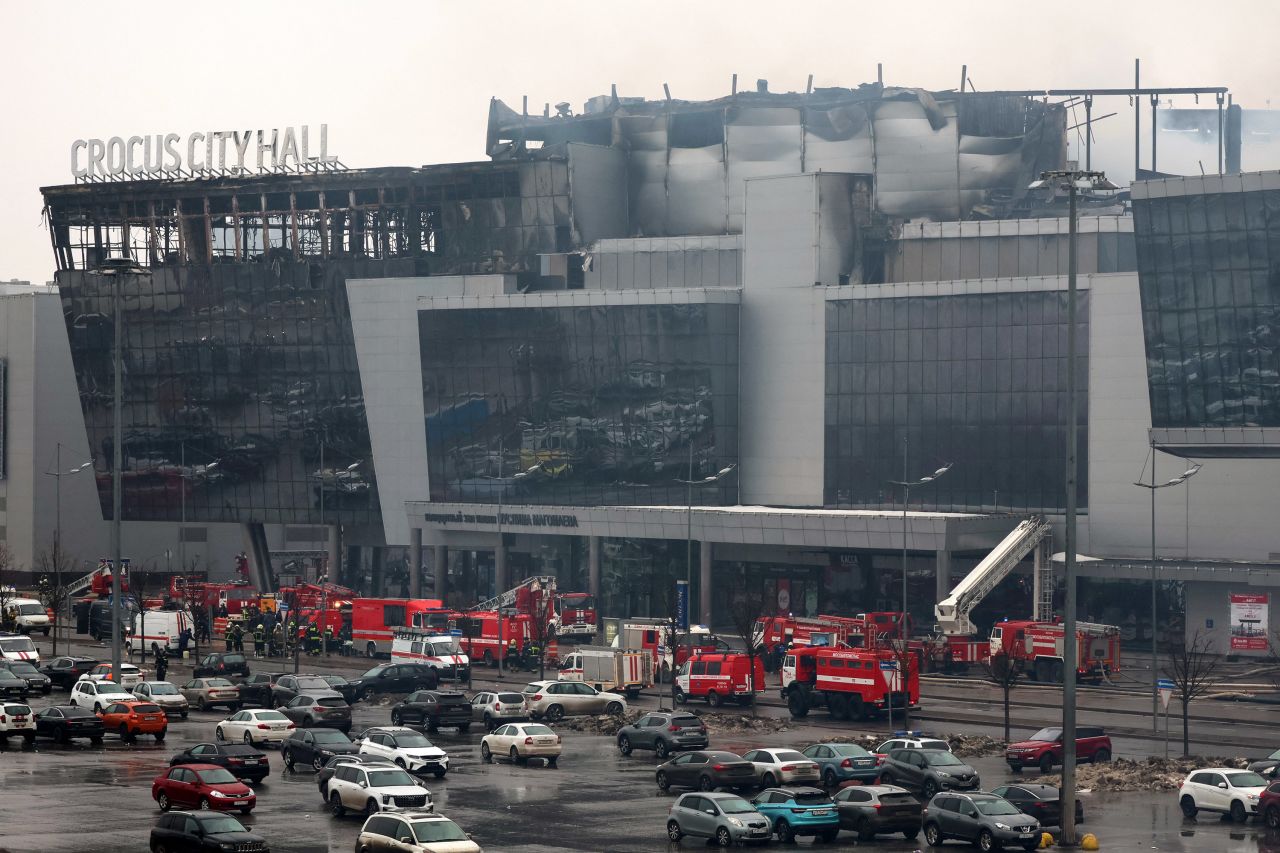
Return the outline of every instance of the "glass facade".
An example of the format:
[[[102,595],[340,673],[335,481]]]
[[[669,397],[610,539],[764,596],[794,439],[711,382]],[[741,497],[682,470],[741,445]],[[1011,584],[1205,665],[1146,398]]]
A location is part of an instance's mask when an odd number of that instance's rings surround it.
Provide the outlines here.
[[[684,504],[687,488],[674,481],[687,477],[692,454],[694,478],[704,477],[737,460],[738,305],[732,303],[657,304],[437,310],[419,312],[421,356],[431,500],[491,502],[503,499],[528,503],[587,505]],[[736,478],[727,476],[721,483],[694,491],[698,504],[735,503]],[[534,472],[515,481],[514,475],[530,468]]]
[[[977,511],[997,507],[1019,511],[1061,512],[1065,505],[1067,298],[1065,290],[828,301],[826,309],[825,504],[832,507],[884,507],[901,500],[901,490],[889,482],[903,479],[903,440],[907,440],[908,479],[920,478],[948,461],[955,467],[935,484],[912,492],[912,501],[932,508]],[[1078,292],[1078,506],[1087,507],[1088,292]]]
[[[1280,189],[1186,194],[1157,198],[1134,197],[1134,215],[1153,427],[1159,428],[1216,427],[1280,427]]]

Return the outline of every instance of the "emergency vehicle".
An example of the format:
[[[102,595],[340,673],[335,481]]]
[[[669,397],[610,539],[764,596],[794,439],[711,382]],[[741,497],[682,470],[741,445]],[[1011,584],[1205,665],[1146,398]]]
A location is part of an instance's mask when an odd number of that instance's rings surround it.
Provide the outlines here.
[[[1061,683],[1064,675],[1064,626],[1060,624],[1018,620],[1009,620],[994,625],[990,637],[990,651],[992,655],[1005,654],[1010,662],[1029,677],[1037,681]],[[1120,668],[1120,632],[1117,626],[1078,622],[1076,630],[1078,679],[1098,683]]]
[[[517,654],[528,642],[535,640],[530,616],[505,612],[499,617],[498,611],[468,611],[456,615],[448,621],[448,629],[457,632],[460,645],[471,658],[487,666],[496,667],[500,659],[504,662],[510,654],[511,644],[514,639]],[[501,635],[499,631],[499,621],[501,617]]]
[[[825,706],[834,719],[863,720],[869,716],[899,711],[907,707],[916,707],[919,699],[919,673],[915,656],[907,656],[905,679],[895,653],[888,649],[859,649],[813,646],[795,648],[784,657],[781,694],[793,718],[805,717],[811,709]]]
[[[557,593],[554,599],[556,607],[556,627],[558,636],[565,637],[594,638],[598,631],[598,622],[595,598],[588,593]]]
[[[654,658],[656,672],[660,672],[661,681],[669,679],[672,672],[685,662],[692,653],[728,652],[730,648],[726,642],[712,634],[706,625],[691,625],[688,632],[677,632],[672,636],[673,625],[669,620],[634,620],[623,623],[610,646],[616,648],[648,649]],[[674,645],[674,650],[668,644]]]
[[[351,610],[351,634],[353,651],[372,657],[391,651],[393,635],[396,630],[411,627],[417,614],[441,609],[443,602],[437,599],[367,598],[361,597],[353,600]]]
[[[682,664],[676,677],[675,702],[683,704],[690,699],[704,699],[711,707],[718,707],[725,701],[735,700],[742,705],[749,705],[754,702],[756,695],[765,689],[765,674],[762,659],[758,656],[752,657],[742,653],[696,653]]]
[[[461,647],[458,638],[450,634],[439,634],[413,628],[402,628],[395,631],[392,639],[391,659],[392,663],[422,663],[433,668],[441,680],[451,679],[466,680],[469,674],[470,660]]]
[[[560,663],[557,679],[561,681],[575,681],[590,684],[598,691],[613,692],[624,692],[630,698],[636,698],[641,690],[653,686],[653,660],[651,654],[644,651],[616,649],[611,647],[593,646],[579,646]]]
[[[127,654],[132,655],[135,650],[145,649],[150,653],[153,643],[169,651],[175,652],[179,649],[181,632],[193,627],[190,614],[184,610],[147,610],[134,613],[133,620],[132,633],[125,641]]]

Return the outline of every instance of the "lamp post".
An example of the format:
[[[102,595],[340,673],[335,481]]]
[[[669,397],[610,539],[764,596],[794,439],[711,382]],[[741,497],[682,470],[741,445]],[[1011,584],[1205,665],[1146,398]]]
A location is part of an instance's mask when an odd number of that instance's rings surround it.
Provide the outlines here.
[[[64,471],[61,456],[62,442],[56,443],[54,470],[44,472],[55,478],[55,525],[53,555],[53,567],[59,587],[61,586],[63,555],[61,544],[61,478],[65,475],[74,475],[84,470],[92,465],[92,460],[85,461],[75,467]],[[54,628],[56,641],[56,635],[59,625],[55,624]],[[70,620],[69,616],[65,621],[69,624]]]
[[[1157,631],[1158,605],[1158,588],[1156,542],[1156,490],[1184,484],[1200,470],[1203,465],[1194,462],[1180,475],[1165,482],[1157,484],[1155,466],[1157,449],[1153,440],[1151,446],[1151,478],[1149,483],[1135,482],[1135,485],[1149,490],[1151,502],[1151,615],[1152,695],[1152,715],[1153,735],[1158,735],[1157,717],[1159,706],[1158,680],[1156,676],[1158,655]]]
[[[505,446],[500,441],[498,473],[496,477],[485,476],[483,478],[498,481],[498,496],[496,522],[497,532],[497,542],[494,554],[496,613],[497,617],[497,647],[496,658],[498,671],[497,678],[504,679],[504,630],[502,614],[502,597],[504,590],[498,589],[498,564],[500,559],[505,563],[505,558],[502,526],[505,489],[503,474],[505,458]],[[513,475],[512,482],[517,483],[538,472],[543,470],[543,464],[539,462]]]
[[[901,614],[899,620],[899,637],[905,643],[907,638],[908,568],[908,517],[909,495],[911,488],[935,482],[950,470],[954,463],[949,462],[935,470],[932,474],[916,480],[908,480],[908,437],[903,435],[903,481],[889,481],[891,485],[903,486],[902,537],[902,545]]]

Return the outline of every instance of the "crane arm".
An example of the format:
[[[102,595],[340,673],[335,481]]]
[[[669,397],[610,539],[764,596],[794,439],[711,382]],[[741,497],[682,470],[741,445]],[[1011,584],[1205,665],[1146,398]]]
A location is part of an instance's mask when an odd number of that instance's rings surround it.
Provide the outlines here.
[[[935,615],[942,634],[947,635],[973,634],[976,630],[970,619],[971,612],[1017,565],[1052,529],[1044,517],[1032,516],[1022,522],[1001,541],[952,591],[950,595],[935,606]]]

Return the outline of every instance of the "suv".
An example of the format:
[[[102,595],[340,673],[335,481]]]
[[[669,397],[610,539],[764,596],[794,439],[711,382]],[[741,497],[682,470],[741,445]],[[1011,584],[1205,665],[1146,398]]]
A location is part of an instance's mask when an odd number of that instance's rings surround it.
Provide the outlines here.
[[[632,723],[623,726],[617,733],[617,744],[622,755],[629,755],[633,749],[653,749],[659,759],[665,759],[670,752],[681,750],[699,750],[708,748],[709,742],[706,725],[697,717],[687,712],[658,711],[648,713]]]
[[[439,676],[435,669],[422,664],[398,663],[376,665],[359,677],[349,681],[350,689],[361,699],[368,700],[380,693],[406,693],[422,689],[435,689],[439,683]]]
[[[340,755],[355,755],[359,747],[343,732],[320,728],[322,729],[295,729],[281,745],[281,755],[286,768],[293,770],[296,764],[310,765],[316,771],[321,770],[329,758]]]
[[[1038,731],[1027,740],[1010,744],[1006,750],[1006,761],[1012,771],[1019,772],[1023,766],[1038,766],[1043,773],[1049,773],[1055,765],[1060,765],[1063,761],[1062,729],[1058,727],[1047,727]],[[1108,762],[1112,754],[1112,742],[1101,727],[1080,725],[1077,729],[1076,752],[1078,761]]]
[[[472,716],[471,707],[462,693],[425,690],[412,693],[403,700],[392,707],[390,719],[393,725],[402,725],[415,724],[425,726],[428,731],[434,732],[441,726],[456,726],[462,734],[470,730]]]
[[[442,815],[410,812],[402,815],[375,815],[368,818],[357,837],[356,850],[364,853],[375,850],[402,850],[408,853],[426,853],[446,849],[452,853],[480,853],[481,849],[457,824]]]
[[[237,675],[248,677],[250,673],[248,662],[244,654],[237,652],[221,652],[206,655],[195,667],[192,674],[194,678],[210,676],[222,676]]]
[[[735,794],[715,792],[682,794],[670,807],[667,830],[669,840],[677,844],[684,835],[714,839],[719,847],[728,847],[736,842],[767,841],[771,833],[769,820],[758,812],[749,802]]]
[[[95,713],[100,712],[110,705],[120,702],[126,702],[134,700],[134,696],[112,681],[94,681],[87,678],[76,683],[72,690],[69,703],[74,706],[91,709]]]
[[[276,672],[270,673],[255,673],[245,677],[238,683],[241,701],[247,704],[253,704],[263,708],[270,708],[276,706],[273,699],[273,688],[278,679],[284,677],[286,673]]]
[[[1267,827],[1273,830],[1280,829],[1280,782],[1272,782],[1259,798],[1259,811]]]
[[[583,715],[606,714],[621,716],[627,711],[626,699],[620,694],[596,690],[590,685],[581,682],[535,681],[527,685],[524,691],[530,716],[536,720],[544,718],[552,723],[567,715]]]
[[[436,746],[421,733],[406,727],[375,727],[365,731],[355,740],[359,745],[359,754],[372,755],[393,762],[400,767],[416,774],[431,772],[439,779],[447,773],[450,759],[444,750]]]
[[[979,790],[981,781],[976,770],[963,762],[949,751],[918,749],[897,749],[891,751],[886,758],[879,774],[879,785],[895,784],[921,793],[927,801],[942,790]]]
[[[895,786],[856,785],[841,789],[834,797],[839,816],[840,828],[856,832],[860,841],[872,841],[876,835],[901,832],[908,841],[914,840],[919,834],[922,824],[922,811],[920,802],[905,789]]]
[[[969,794],[944,793],[933,797],[925,810],[923,827],[927,844],[937,847],[949,838],[975,843],[983,853],[1018,844],[1028,851],[1036,850],[1041,842],[1040,825],[1036,819],[1022,813],[1010,802],[994,795],[977,793]]]
[[[41,672],[49,677],[53,685],[68,690],[84,675],[88,673],[101,662],[94,658],[71,656],[62,656],[39,668]]]
[[[20,703],[0,702],[0,741],[6,744],[11,736],[21,736],[27,745],[33,744],[35,737],[35,725],[33,711],[28,705]]]
[[[917,749],[931,749],[951,751],[951,746],[947,740],[916,731],[900,731],[894,733],[894,737],[882,743],[872,751],[878,753],[885,754],[894,749],[912,748]]]
[[[1201,810],[1228,814],[1235,822],[1244,823],[1249,817],[1258,815],[1261,795],[1267,787],[1267,781],[1260,775],[1253,771],[1228,768],[1207,768],[1191,772],[1178,791],[1179,805],[1185,817],[1192,818]]]
[[[767,788],[755,796],[752,802],[760,813],[769,819],[779,841],[786,844],[792,843],[797,835],[819,836],[825,843],[835,842],[840,828],[837,806],[826,792],[819,788],[799,786],[792,788]]]
[[[264,838],[249,831],[234,817],[208,811],[192,812],[171,811],[160,816],[150,834],[150,851],[175,850],[217,853],[232,850],[242,853],[270,853]]]
[[[341,817],[348,809],[373,814],[381,811],[434,810],[430,792],[403,768],[387,766],[345,764],[338,766],[328,784],[328,803],[334,816]]]
[[[516,692],[479,692],[471,700],[472,721],[482,722],[487,731],[493,731],[498,725],[529,720],[524,695]]]

